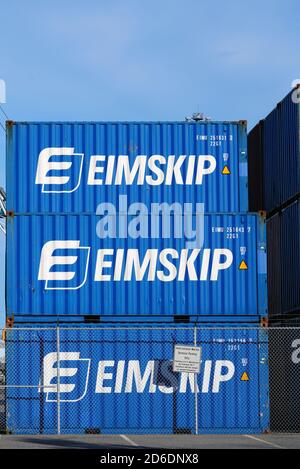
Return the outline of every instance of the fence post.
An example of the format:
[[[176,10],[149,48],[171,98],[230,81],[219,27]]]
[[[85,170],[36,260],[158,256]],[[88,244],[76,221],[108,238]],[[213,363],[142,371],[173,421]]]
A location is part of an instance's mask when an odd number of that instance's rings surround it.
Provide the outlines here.
[[[60,425],[60,376],[60,330],[58,325],[57,327],[57,433],[59,436],[61,432]]]
[[[197,379],[197,373],[194,373],[194,385],[195,403],[195,434],[198,435],[198,398]],[[195,324],[194,331],[194,345],[196,348],[197,344],[197,328]]]

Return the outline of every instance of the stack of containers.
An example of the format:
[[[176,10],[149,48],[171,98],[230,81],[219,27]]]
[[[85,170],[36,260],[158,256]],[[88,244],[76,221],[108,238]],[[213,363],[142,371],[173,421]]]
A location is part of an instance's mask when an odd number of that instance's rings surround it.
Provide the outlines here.
[[[250,210],[267,212],[267,233],[268,249],[270,253],[268,257],[268,276],[269,314],[270,320],[277,322],[300,318],[300,290],[299,286],[300,268],[300,129],[300,91],[297,87],[289,93],[264,120],[262,120],[253,128],[248,137],[249,159],[249,204]]]
[[[266,372],[266,361],[262,360],[257,327],[267,318],[265,218],[257,214],[248,212],[247,161],[247,134],[245,122],[188,122],[65,122],[47,123],[7,122],[7,277],[6,282],[7,320],[14,330],[7,342],[7,384],[14,384],[16,360],[20,359],[19,377],[22,382],[39,382],[45,357],[56,351],[56,334],[40,330],[33,344],[23,327],[60,326],[60,354],[79,353],[81,359],[90,360],[91,378],[97,380],[97,365],[101,360],[138,361],[142,370],[153,360],[158,364],[172,360],[174,343],[195,344],[193,327],[197,327],[196,344],[203,346],[202,363],[220,361],[231,364],[235,372],[220,390],[203,388],[199,404],[200,432],[260,432],[267,427],[267,393],[259,389]],[[194,393],[186,391],[182,396],[176,393],[118,390],[100,393],[91,384],[78,399],[66,394],[61,398],[60,418],[62,432],[82,432],[92,428],[103,433],[194,432]],[[43,422],[38,431],[48,433],[53,430],[57,411],[55,394],[23,389],[8,395],[8,430],[14,432],[37,431],[31,415],[40,415],[43,408]],[[93,412],[105,408],[105,412]]]
[[[267,117],[259,122],[251,131],[248,136],[249,172],[249,210],[264,210],[267,214],[268,278],[268,297],[269,323],[273,326],[289,327],[300,326],[300,161],[300,89],[297,87],[290,92],[272,111]],[[270,334],[270,347],[271,383],[271,429],[278,431],[300,431],[300,414],[294,403],[298,401],[300,389],[299,365],[293,354],[299,338],[299,330],[287,329],[283,331],[275,331]],[[278,420],[278,414],[283,417]]]

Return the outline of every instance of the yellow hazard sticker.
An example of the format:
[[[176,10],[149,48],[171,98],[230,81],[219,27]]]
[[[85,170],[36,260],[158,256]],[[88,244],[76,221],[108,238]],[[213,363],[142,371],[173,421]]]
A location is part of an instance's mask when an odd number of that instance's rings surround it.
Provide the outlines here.
[[[247,264],[246,264],[245,260],[242,260],[239,266],[239,269],[242,270],[247,270],[248,268]]]
[[[245,372],[244,372],[241,377],[241,381],[248,381],[250,380],[249,375]]]
[[[225,165],[222,171],[223,176],[224,175],[228,175],[232,173],[231,172],[227,165]]]

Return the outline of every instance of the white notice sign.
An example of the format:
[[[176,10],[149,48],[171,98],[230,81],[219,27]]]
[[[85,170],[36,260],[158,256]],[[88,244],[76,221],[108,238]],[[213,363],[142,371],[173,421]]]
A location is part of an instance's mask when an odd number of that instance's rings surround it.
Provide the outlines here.
[[[175,345],[174,349],[173,368],[173,372],[198,373],[200,372],[201,352],[201,347],[180,345]]]

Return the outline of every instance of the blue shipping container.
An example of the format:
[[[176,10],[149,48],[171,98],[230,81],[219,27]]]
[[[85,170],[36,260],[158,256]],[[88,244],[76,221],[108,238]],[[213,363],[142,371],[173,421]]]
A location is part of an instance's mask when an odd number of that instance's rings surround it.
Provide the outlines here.
[[[63,433],[141,433],[258,433],[267,430],[269,426],[268,381],[268,354],[267,333],[262,329],[253,329],[245,327],[234,329],[218,328],[212,329],[196,328],[181,327],[165,328],[97,328],[59,329],[59,373],[57,349],[58,337],[56,328],[44,330],[34,328],[30,330],[11,329],[7,331],[6,351],[7,409],[7,430],[12,433],[57,433],[58,429]],[[199,375],[173,372],[172,364],[174,344],[202,346],[202,356]],[[196,404],[194,375],[197,379],[198,397]]]
[[[172,217],[170,231],[165,238],[158,233],[142,231],[141,225],[150,222],[151,215],[144,215],[141,221],[138,236],[100,238],[103,217],[95,215],[21,215],[7,218],[6,300],[8,317],[30,317],[33,322],[50,316],[62,319],[67,316],[93,316],[127,318],[147,316],[158,317],[172,317],[178,315],[205,316],[211,320],[227,319],[232,316],[243,321],[267,315],[266,294],[266,251],[264,219],[255,214],[204,214],[198,213],[187,219],[187,214]],[[177,231],[178,225],[185,222],[197,228],[193,239]],[[159,217],[154,217],[152,227],[159,224]],[[116,232],[123,223],[117,219]],[[17,283],[17,290],[11,287]],[[127,223],[133,220],[128,216]]]
[[[245,121],[235,122],[135,122],[45,123],[7,122],[7,209],[15,214],[42,213],[95,213],[99,204],[104,202],[116,204],[120,195],[127,195],[129,203],[142,202],[148,205],[152,202],[204,203],[205,212],[246,212],[248,208],[247,173],[247,137]]]

